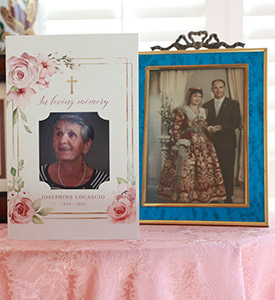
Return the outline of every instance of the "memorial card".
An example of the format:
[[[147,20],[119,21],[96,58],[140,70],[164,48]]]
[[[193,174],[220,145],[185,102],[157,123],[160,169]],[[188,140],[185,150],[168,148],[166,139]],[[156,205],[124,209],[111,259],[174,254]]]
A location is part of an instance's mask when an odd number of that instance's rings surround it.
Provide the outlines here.
[[[139,230],[138,195],[138,114],[137,91],[137,34],[107,34],[101,35],[50,36],[7,37],[6,72],[7,100],[7,168],[8,194],[8,235],[10,239],[118,239],[137,238]]]

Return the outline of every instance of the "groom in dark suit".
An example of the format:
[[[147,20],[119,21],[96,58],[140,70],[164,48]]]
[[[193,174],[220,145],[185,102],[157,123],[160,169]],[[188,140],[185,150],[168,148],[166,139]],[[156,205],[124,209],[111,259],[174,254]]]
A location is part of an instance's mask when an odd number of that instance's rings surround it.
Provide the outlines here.
[[[241,119],[239,103],[235,100],[225,97],[226,83],[220,79],[215,79],[211,85],[211,91],[213,92],[214,98],[205,103],[203,106],[206,109],[208,126],[209,126],[210,137],[215,147],[220,164],[226,191],[226,203],[233,203],[232,199],[234,187],[234,166],[235,160],[236,140],[235,129],[240,127]]]

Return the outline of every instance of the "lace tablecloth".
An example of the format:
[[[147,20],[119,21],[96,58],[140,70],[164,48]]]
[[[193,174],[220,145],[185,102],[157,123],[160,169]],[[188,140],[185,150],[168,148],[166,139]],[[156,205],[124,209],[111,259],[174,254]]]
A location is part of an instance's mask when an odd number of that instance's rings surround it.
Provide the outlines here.
[[[141,236],[139,240],[69,241],[7,241],[7,224],[0,224],[0,300],[70,300],[130,300],[134,299],[147,300],[216,300],[254,300],[275,299],[275,215],[271,215],[270,228],[224,227],[186,226],[172,226],[144,225],[140,226]]]

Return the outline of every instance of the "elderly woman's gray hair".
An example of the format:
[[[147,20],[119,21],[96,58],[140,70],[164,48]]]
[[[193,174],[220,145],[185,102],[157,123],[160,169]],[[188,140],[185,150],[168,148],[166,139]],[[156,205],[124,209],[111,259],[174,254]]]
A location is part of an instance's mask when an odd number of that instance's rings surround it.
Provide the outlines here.
[[[93,140],[94,138],[94,130],[92,126],[83,118],[76,114],[62,114],[57,120],[54,125],[54,128],[56,128],[57,124],[61,121],[63,121],[72,124],[77,124],[81,126],[81,134],[83,139],[85,143],[89,141],[90,139]]]

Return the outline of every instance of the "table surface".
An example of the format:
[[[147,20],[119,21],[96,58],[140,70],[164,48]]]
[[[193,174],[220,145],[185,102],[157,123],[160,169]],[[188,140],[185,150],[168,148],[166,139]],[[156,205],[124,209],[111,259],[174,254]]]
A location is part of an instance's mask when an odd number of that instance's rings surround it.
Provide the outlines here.
[[[275,214],[271,214],[269,228],[249,227],[147,225],[140,225],[140,239],[136,240],[67,241],[15,241],[7,240],[7,224],[0,224],[0,299],[15,300],[75,300],[89,299],[102,300],[129,300],[133,299],[148,300],[188,300],[214,300],[227,299],[238,300],[275,299]]]

